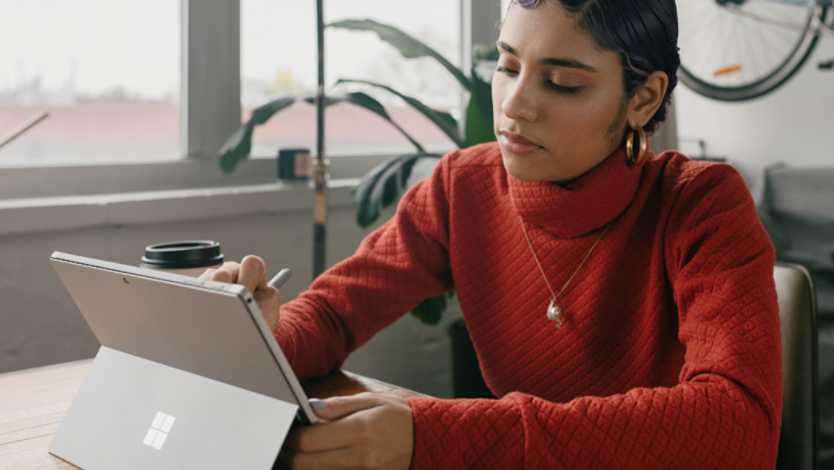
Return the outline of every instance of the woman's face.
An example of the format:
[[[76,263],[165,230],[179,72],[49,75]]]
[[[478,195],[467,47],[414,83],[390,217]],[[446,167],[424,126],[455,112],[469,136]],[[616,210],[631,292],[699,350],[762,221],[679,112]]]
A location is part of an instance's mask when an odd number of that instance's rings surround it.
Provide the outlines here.
[[[540,181],[565,182],[580,176],[601,162],[619,146],[625,127],[627,110],[623,81],[623,69],[617,54],[599,49],[588,34],[579,30],[573,17],[555,2],[546,1],[531,10],[512,4],[502,26],[498,45],[500,56],[492,85],[495,129],[507,172],[516,178],[527,182]]]

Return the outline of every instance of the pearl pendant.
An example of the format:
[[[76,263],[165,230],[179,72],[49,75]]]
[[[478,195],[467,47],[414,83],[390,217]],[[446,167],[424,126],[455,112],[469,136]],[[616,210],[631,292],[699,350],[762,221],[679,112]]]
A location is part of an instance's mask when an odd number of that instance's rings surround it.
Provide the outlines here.
[[[554,297],[551,302],[547,310],[547,314],[546,315],[549,320],[554,322],[557,329],[559,329],[563,326],[564,320],[564,315],[562,309],[558,306],[556,302],[556,298]]]

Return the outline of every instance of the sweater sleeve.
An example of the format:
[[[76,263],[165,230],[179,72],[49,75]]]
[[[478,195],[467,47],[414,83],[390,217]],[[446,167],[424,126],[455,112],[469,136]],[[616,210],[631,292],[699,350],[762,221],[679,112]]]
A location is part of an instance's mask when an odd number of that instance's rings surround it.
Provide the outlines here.
[[[424,299],[449,291],[453,288],[448,251],[448,229],[449,211],[447,191],[450,155],[441,160],[430,177],[419,182],[402,197],[394,217],[363,240],[356,253],[320,275],[306,292],[281,307],[280,320],[274,334],[300,381],[322,376],[342,364],[349,354],[367,341],[377,332],[392,323]]]
[[[679,318],[679,338],[687,350],[678,385],[670,388],[634,388],[623,395],[578,398],[568,403],[555,403],[521,393],[511,393],[499,400],[456,400],[410,399],[415,418],[415,448],[412,469],[541,469],[679,468],[762,469],[775,467],[782,403],[782,367],[779,318],[773,276],[774,250],[756,214],[751,196],[739,175],[727,166],[699,170],[678,191],[667,228],[665,253]]]

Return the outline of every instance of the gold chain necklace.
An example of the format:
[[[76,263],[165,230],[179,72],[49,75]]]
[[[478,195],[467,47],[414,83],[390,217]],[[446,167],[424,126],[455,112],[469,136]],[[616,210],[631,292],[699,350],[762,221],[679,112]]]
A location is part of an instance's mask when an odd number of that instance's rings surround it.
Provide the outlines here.
[[[558,330],[563,326],[565,318],[564,313],[557,303],[558,299],[566,289],[578,272],[582,268],[614,221],[609,222],[578,267],[564,285],[557,295],[550,284],[533,247],[527,232],[523,218],[519,215],[520,222],[528,245],[539,269],[552,296],[552,299],[546,313],[547,318],[553,322]]]

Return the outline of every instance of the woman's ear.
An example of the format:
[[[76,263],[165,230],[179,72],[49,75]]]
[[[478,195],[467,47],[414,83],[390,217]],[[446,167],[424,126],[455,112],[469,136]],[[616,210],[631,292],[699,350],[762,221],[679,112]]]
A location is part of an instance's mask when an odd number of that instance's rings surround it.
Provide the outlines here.
[[[651,119],[663,103],[669,83],[669,79],[665,72],[659,71],[654,71],[648,78],[644,86],[637,91],[630,101],[629,108],[627,115],[627,122],[633,128],[645,126]]]

